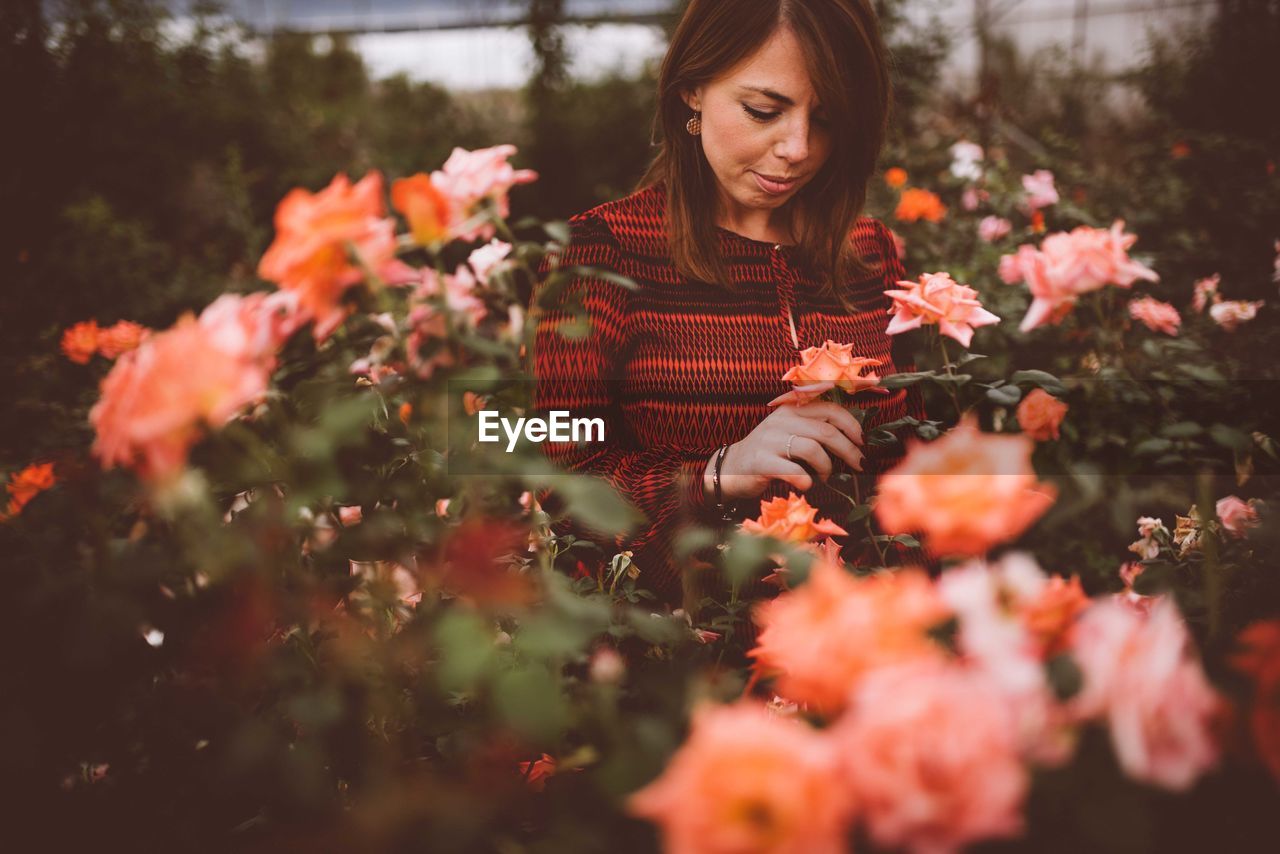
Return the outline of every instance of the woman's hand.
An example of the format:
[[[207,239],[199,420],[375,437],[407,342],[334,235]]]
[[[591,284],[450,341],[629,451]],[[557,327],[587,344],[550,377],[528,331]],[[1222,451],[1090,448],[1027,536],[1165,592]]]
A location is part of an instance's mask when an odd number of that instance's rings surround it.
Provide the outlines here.
[[[844,460],[853,470],[862,471],[863,452],[858,448],[863,444],[862,428],[851,414],[838,404],[827,402],[812,402],[800,406],[780,405],[742,440],[729,446],[721,468],[721,491],[725,499],[756,497],[764,492],[770,480],[782,480],[802,492],[813,487],[813,477],[800,463],[806,464],[825,482],[832,472],[834,457]],[[710,484],[711,463],[706,480]]]

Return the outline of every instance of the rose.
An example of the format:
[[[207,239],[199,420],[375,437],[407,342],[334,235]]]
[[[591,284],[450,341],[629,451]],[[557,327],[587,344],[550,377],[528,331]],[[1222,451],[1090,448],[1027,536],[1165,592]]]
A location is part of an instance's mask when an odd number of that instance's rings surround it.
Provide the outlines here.
[[[1209,312],[1211,317],[1220,327],[1229,332],[1234,332],[1240,325],[1253,319],[1264,303],[1263,301],[1242,301],[1235,300],[1219,302],[1210,307]]]
[[[1223,528],[1234,537],[1241,538],[1245,536],[1248,528],[1255,527],[1258,523],[1258,513],[1256,507],[1256,500],[1251,500],[1247,503],[1236,496],[1231,495],[1223,498],[1216,502],[1215,511],[1222,524]]]
[[[1004,237],[1010,233],[1012,226],[1009,220],[995,216],[986,216],[979,222],[979,238],[986,242],[991,243]]]
[[[1016,411],[1017,420],[1024,434],[1039,442],[1059,439],[1059,427],[1069,408],[1067,404],[1059,400],[1042,389],[1036,387],[1019,404]]]
[[[828,339],[821,347],[810,347],[800,353],[801,363],[791,368],[782,376],[783,380],[801,386],[825,382],[830,382],[851,394],[866,390],[873,390],[880,393],[888,393],[885,389],[878,388],[880,377],[874,373],[861,374],[865,368],[878,366],[884,364],[878,359],[852,356],[853,344],[839,344]]]
[[[1181,318],[1176,309],[1170,304],[1148,297],[1143,298],[1129,302],[1128,309],[1130,317],[1142,323],[1153,331],[1159,332],[1172,336],[1177,336],[1181,322]]]
[[[943,219],[947,210],[937,195],[927,190],[915,188],[910,188],[903,191],[895,212],[896,218],[904,222],[914,222],[922,219],[936,223]]]
[[[808,504],[804,497],[791,493],[786,498],[778,497],[762,502],[760,518],[744,520],[741,526],[744,531],[789,542],[807,542],[822,536],[833,535],[845,535],[849,533],[831,520],[816,520],[817,509]]]
[[[887,335],[894,335],[926,325],[937,325],[941,334],[951,337],[965,347],[969,347],[975,327],[998,323],[1000,318],[983,308],[977,297],[977,291],[965,285],[957,283],[946,273],[923,274],[917,282],[901,281],[897,283],[901,288],[884,291],[893,300],[889,312],[893,317],[886,330]]]
[[[1024,203],[1029,210],[1035,210],[1059,202],[1059,196],[1055,186],[1054,174],[1048,170],[1040,169],[1029,175],[1023,175],[1021,180],[1024,190],[1027,194]]]

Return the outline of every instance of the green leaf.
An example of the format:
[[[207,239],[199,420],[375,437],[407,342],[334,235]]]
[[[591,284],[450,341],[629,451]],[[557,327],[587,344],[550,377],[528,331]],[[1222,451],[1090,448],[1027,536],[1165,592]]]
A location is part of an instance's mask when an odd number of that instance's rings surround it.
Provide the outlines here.
[[[932,372],[924,371],[906,372],[888,375],[881,378],[879,387],[891,390],[895,390],[908,387],[916,384],[931,376]]]
[[[1038,370],[1021,370],[1014,373],[1010,379],[1011,383],[1019,385],[1025,383],[1036,386],[1055,396],[1063,396],[1068,390],[1059,378],[1047,372]]]
[[[1014,406],[1021,400],[1022,394],[1021,390],[1015,385],[1009,384],[988,389],[986,393],[986,397],[995,404],[1003,406]]]
[[[1246,452],[1252,449],[1253,443],[1252,437],[1244,432],[1220,423],[1215,423],[1209,427],[1209,435],[1218,445],[1237,451]]]
[[[1149,596],[1164,593],[1172,587],[1175,579],[1174,566],[1164,561],[1143,562],[1143,572],[1134,580],[1133,590],[1140,595]]]
[[[626,533],[642,522],[644,518],[640,511],[623,499],[611,485],[599,478],[589,475],[576,474],[559,476],[552,484],[557,494],[565,500],[565,514],[593,530],[610,534]]]
[[[1074,660],[1069,654],[1064,653],[1054,656],[1045,663],[1046,674],[1050,686],[1059,702],[1064,702],[1077,695],[1083,686],[1083,674]]]
[[[434,630],[434,640],[440,651],[440,659],[437,669],[437,678],[444,691],[471,691],[491,667],[496,657],[495,638],[489,627],[478,615],[469,612],[453,611],[443,617]]]
[[[1200,424],[1189,421],[1181,421],[1162,427],[1159,431],[1159,435],[1169,439],[1189,439],[1200,435],[1204,429]]]
[[[1189,363],[1181,363],[1176,366],[1178,370],[1194,379],[1206,382],[1224,382],[1226,378],[1221,373],[1218,369],[1212,366]]]
[[[940,372],[930,373],[928,379],[940,385],[950,385],[961,386],[972,380],[972,376],[967,374],[948,374]]]
[[[1136,456],[1154,456],[1158,454],[1164,453],[1173,448],[1173,442],[1167,439],[1156,437],[1151,437],[1140,442],[1132,448],[1132,453]]]
[[[494,703],[496,712],[513,730],[537,743],[546,743],[557,739],[567,720],[567,705],[558,684],[558,677],[549,669],[540,665],[533,665],[501,674],[494,682]]]
[[[957,359],[955,363],[957,367],[963,366],[973,361],[988,358],[987,355],[975,353],[966,353]]]
[[[844,522],[845,525],[855,525],[861,522],[872,512],[872,508],[870,504],[860,504],[854,506],[847,516]]]

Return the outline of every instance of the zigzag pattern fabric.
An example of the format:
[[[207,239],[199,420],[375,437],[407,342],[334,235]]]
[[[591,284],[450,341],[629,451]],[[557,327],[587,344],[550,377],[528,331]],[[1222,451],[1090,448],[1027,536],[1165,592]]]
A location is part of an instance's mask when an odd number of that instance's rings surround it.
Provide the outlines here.
[[[767,402],[791,388],[780,377],[799,360],[789,318],[793,317],[800,350],[830,340],[854,344],[854,354],[882,360],[881,375],[915,368],[896,359],[887,329],[890,300],[883,293],[906,276],[887,228],[873,219],[860,218],[851,236],[860,254],[879,275],[847,287],[852,313],[789,260],[790,249],[718,229],[720,245],[736,290],[689,280],[677,272],[670,255],[665,226],[665,193],[660,183],[571,218],[569,242],[558,258],[544,262],[535,304],[554,266],[588,266],[606,269],[636,281],[636,291],[597,277],[578,276],[563,289],[556,306],[539,316],[535,338],[535,411],[568,410],[572,417],[604,418],[605,443],[543,443],[544,454],[568,472],[603,477],[644,514],[647,523],[613,544],[632,551],[644,584],[669,603],[681,602],[681,570],[671,552],[679,527],[695,519],[709,524],[717,518],[713,501],[704,497],[702,477],[707,462],[720,445],[741,440],[771,412]],[[860,393],[854,402],[873,409],[865,428],[906,416],[925,417],[921,400],[915,388],[886,394]],[[843,521],[850,502],[817,479],[806,497],[822,517]],[[579,299],[592,326],[587,336],[565,336],[559,328],[573,318],[566,306]],[[869,445],[864,470],[869,476],[892,465],[902,452],[878,454]],[[758,499],[735,504],[737,520],[759,515]],[[775,480],[761,499],[788,494],[790,486]]]

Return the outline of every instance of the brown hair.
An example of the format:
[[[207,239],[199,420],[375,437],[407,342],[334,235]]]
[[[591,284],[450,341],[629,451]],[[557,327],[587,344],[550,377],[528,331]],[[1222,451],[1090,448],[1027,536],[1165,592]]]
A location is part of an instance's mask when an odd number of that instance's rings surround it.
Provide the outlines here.
[[[716,180],[702,150],[700,138],[688,134],[684,126],[692,114],[681,94],[713,80],[756,52],[779,27],[788,26],[801,44],[811,82],[829,117],[833,152],[812,180],[791,200],[799,263],[806,265],[828,287],[863,277],[868,273],[849,236],[865,203],[867,186],[885,138],[891,96],[886,52],[870,0],[691,0],[672,38],[660,72],[654,134],[661,137],[661,149],[637,187],[644,188],[663,181],[666,186],[667,225],[673,260],[678,270],[691,279],[728,285],[724,263],[718,252],[715,217],[717,201]]]

